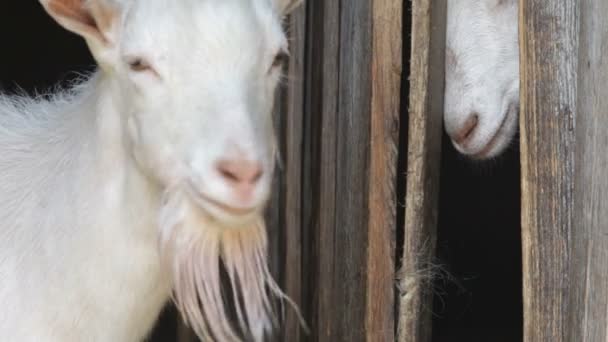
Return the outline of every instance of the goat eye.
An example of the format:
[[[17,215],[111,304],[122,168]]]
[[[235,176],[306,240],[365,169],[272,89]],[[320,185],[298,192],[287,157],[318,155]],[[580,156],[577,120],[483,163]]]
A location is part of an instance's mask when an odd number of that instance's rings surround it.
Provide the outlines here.
[[[150,65],[145,61],[141,58],[134,58],[130,60],[129,59],[128,63],[131,70],[137,72],[141,72],[146,71],[151,69]]]
[[[289,59],[289,56],[287,52],[283,51],[281,51],[276,55],[272,65],[273,68],[280,67],[286,64]]]

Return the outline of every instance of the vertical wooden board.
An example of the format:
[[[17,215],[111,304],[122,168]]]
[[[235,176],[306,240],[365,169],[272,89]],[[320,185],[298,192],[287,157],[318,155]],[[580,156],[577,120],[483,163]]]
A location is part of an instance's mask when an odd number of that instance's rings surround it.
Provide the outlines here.
[[[567,341],[591,342],[608,340],[608,273],[606,267],[608,262],[608,155],[606,148],[608,144],[608,59],[608,22],[605,17],[608,12],[608,3],[604,0],[589,0],[580,3],[580,50],[578,70],[578,107],[576,121],[576,160],[573,209],[575,230],[573,234],[572,273],[574,295],[570,312],[571,326]]]
[[[333,251],[334,272],[332,278],[334,309],[333,323],[335,330],[334,340],[357,342],[365,340],[366,278],[366,259],[369,246],[367,227],[369,215],[368,205],[369,161],[371,81],[371,8],[369,0],[349,0],[342,3],[340,15],[340,42],[339,93],[336,133],[336,187],[338,197],[336,203],[336,220],[333,228],[336,245]]]
[[[574,313],[569,305],[573,284],[581,279],[570,279],[570,273],[572,235],[577,233],[573,228],[574,120],[576,111],[579,1],[574,0],[521,0],[520,5],[521,98],[521,112],[522,215],[523,283],[524,305],[524,341],[568,341],[569,317]]]
[[[273,123],[276,136],[277,149],[276,162],[272,183],[272,189],[268,203],[265,212],[265,220],[268,239],[268,261],[269,269],[273,278],[284,291],[284,282],[282,281],[285,277],[284,270],[284,260],[285,228],[282,221],[283,212],[285,211],[283,184],[286,176],[285,167],[285,147],[283,143],[283,138],[285,130],[285,110],[287,106],[287,87],[284,85],[277,90],[274,107],[273,116]],[[283,334],[283,326],[281,326],[279,331],[275,331],[271,341],[278,341],[282,340]]]
[[[431,337],[432,283],[431,264],[434,257],[438,211],[439,179],[443,110],[445,31],[447,4],[445,0],[414,0],[412,4],[412,51],[410,71],[409,133],[408,144],[406,204],[405,213],[405,238],[400,281],[398,341],[403,342],[429,342]]]
[[[281,143],[283,132],[283,116],[281,114],[285,107],[285,89],[280,88],[275,99],[273,118],[274,127],[276,134],[278,153],[272,183],[272,189],[268,203],[265,212],[265,220],[268,239],[268,259],[269,269],[274,279],[280,282],[283,276],[282,248],[283,243],[282,234],[283,232],[281,218],[281,214],[284,207],[280,204],[283,202],[282,194],[282,181],[284,177],[284,152]]]
[[[281,259],[282,274],[281,285],[283,289],[293,302],[300,307],[303,301],[302,294],[302,207],[301,203],[302,193],[302,159],[304,96],[304,79],[306,12],[303,6],[290,15],[287,32],[289,33],[290,47],[290,58],[287,76],[287,89],[285,95],[285,107],[279,115],[283,116],[281,149],[284,160],[284,166],[281,190],[281,217],[279,229],[283,231],[282,249],[283,255]],[[285,319],[282,326],[283,334],[283,341],[299,342],[301,337],[300,321],[294,310],[287,308]]]
[[[332,283],[335,266],[333,257],[337,242],[334,233],[337,191],[336,186],[336,132],[339,94],[338,71],[339,66],[340,0],[332,1],[309,1],[308,45],[306,121],[304,164],[304,228],[309,230],[307,240],[310,245],[310,252],[307,257],[308,266],[305,272],[308,276],[307,293],[310,304],[306,311],[312,326],[311,341],[335,341],[336,328],[334,324],[334,289]]]
[[[372,7],[373,14],[372,55],[371,139],[369,186],[369,213],[368,236],[369,244],[367,259],[367,300],[365,328],[367,341],[394,341],[395,293],[395,286],[396,193],[396,173],[398,161],[400,112],[401,106],[402,56],[402,32],[403,2],[399,0],[374,0]]]
[[[377,9],[379,23],[389,11],[378,3],[360,0],[314,2],[311,6],[309,29],[312,33],[309,39],[311,52],[308,87],[310,89],[307,113],[313,116],[309,123],[307,136],[313,146],[310,158],[304,169],[316,176],[308,195],[315,204],[305,209],[305,220],[314,224],[314,278],[313,333],[312,340],[325,341],[393,340],[393,253],[391,245],[394,227],[394,177],[396,162],[391,154],[396,148],[395,118],[398,118],[399,71],[393,68],[400,60],[400,52],[395,53],[395,43],[389,47],[384,40],[373,46],[373,10]],[[385,50],[383,55],[376,55],[378,78],[373,77],[373,50],[376,46]],[[391,25],[378,24],[378,39],[386,39]],[[370,176],[375,166],[377,181],[373,185]],[[375,86],[377,90],[375,113],[372,94]],[[383,155],[371,157],[373,148]],[[377,114],[376,126],[372,126],[373,113]],[[390,24],[398,31],[399,22]],[[372,197],[378,201],[373,206],[370,202]],[[377,210],[372,217],[369,211],[373,208]],[[371,294],[380,296],[372,299]]]

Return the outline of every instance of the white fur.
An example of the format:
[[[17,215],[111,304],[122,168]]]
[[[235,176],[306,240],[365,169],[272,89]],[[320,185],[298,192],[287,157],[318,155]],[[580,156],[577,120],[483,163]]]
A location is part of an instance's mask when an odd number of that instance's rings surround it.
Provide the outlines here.
[[[460,152],[478,158],[489,158],[500,154],[508,145],[516,132],[519,107],[519,59],[518,36],[518,13],[516,0],[448,0],[445,109],[444,120],[447,132],[452,137],[454,145]],[[479,122],[466,139],[457,139],[471,116],[476,114]]]
[[[140,341],[148,334],[167,299],[172,285],[169,274],[161,269],[158,251],[157,218],[163,189],[178,183],[186,183],[196,192],[236,208],[253,206],[261,211],[269,192],[274,153],[271,113],[275,88],[281,71],[271,67],[275,53],[288,45],[281,29],[282,9],[292,6],[285,0],[106,0],[118,9],[119,17],[106,34],[107,44],[84,35],[102,69],[78,86],[48,99],[0,96],[0,336],[3,341],[114,341]],[[237,155],[262,162],[264,173],[251,198],[245,201],[235,197],[213,167],[217,158],[230,158]],[[228,226],[240,219],[208,203],[199,202],[206,210]],[[127,64],[134,56],[145,58],[155,71],[132,72]]]

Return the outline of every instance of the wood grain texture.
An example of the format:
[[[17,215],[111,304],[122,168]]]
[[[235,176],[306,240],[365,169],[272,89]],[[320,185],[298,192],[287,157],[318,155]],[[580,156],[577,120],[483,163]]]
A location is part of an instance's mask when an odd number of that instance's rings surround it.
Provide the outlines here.
[[[524,306],[524,341],[569,342],[568,334],[570,330],[569,317],[576,313],[571,306],[572,287],[579,279],[571,279],[572,235],[578,233],[573,226],[573,199],[575,139],[574,128],[577,105],[577,70],[579,13],[577,0],[530,0],[520,2],[521,98],[521,112],[522,216],[523,282]]]
[[[574,296],[571,303],[570,327],[568,341],[592,342],[608,340],[608,199],[608,112],[608,26],[606,15],[608,11],[608,2],[602,0],[580,2],[580,50],[578,69],[578,91],[576,124],[575,175],[573,208],[575,230],[573,234],[572,273],[571,277]]]
[[[368,234],[369,246],[367,258],[367,290],[366,327],[367,341],[395,341],[394,325],[395,307],[395,248],[396,230],[396,184],[399,142],[402,70],[402,40],[403,2],[398,0],[374,0],[372,7],[373,14],[372,55],[371,141],[369,187],[369,214]]]
[[[342,0],[340,11],[340,41],[338,79],[339,83],[338,104],[334,133],[336,137],[336,177],[334,181],[337,194],[335,208],[335,223],[333,227],[320,227],[334,232],[335,246],[322,255],[320,262],[331,262],[334,266],[330,284],[325,284],[332,289],[332,314],[333,336],[326,341],[365,341],[366,335],[365,328],[367,277],[367,251],[369,247],[368,232],[369,209],[368,202],[369,177],[371,78],[371,2],[367,0]]]
[[[338,117],[339,81],[338,82],[340,25],[340,1],[309,1],[309,20],[308,31],[309,41],[307,79],[307,103],[304,164],[304,224],[307,230],[306,235],[309,244],[307,258],[307,297],[309,304],[306,311],[312,327],[310,341],[331,341],[337,330],[334,320],[333,276],[335,267],[332,255],[338,244],[334,233],[337,193],[335,180],[337,176],[336,150],[337,138],[335,131]]]
[[[312,177],[306,190],[305,221],[309,222],[313,231],[310,238],[313,249],[311,258],[309,294],[313,302],[308,313],[313,321],[312,341],[394,341],[394,274],[395,184],[396,154],[398,131],[400,70],[400,24],[401,4],[397,1],[377,1],[352,0],[342,1],[311,2],[309,10],[309,57],[307,114],[308,118],[305,147],[310,151],[303,169]]]
[[[300,307],[303,303],[302,290],[302,231],[302,158],[304,102],[304,79],[306,14],[305,7],[301,6],[289,16],[288,29],[290,44],[290,57],[287,75],[287,88],[283,98],[285,102],[285,108],[279,114],[283,122],[280,142],[284,165],[281,188],[281,217],[279,229],[283,232],[280,285],[292,301]],[[282,326],[282,341],[300,342],[302,332],[299,319],[293,309],[287,307],[285,319]]]
[[[432,270],[430,266],[434,257],[438,211],[439,179],[443,108],[446,6],[446,0],[414,0],[412,4],[412,38],[410,76],[409,132],[408,145],[404,251],[400,276],[398,342],[423,342],[430,341],[431,331],[432,294],[431,289]]]

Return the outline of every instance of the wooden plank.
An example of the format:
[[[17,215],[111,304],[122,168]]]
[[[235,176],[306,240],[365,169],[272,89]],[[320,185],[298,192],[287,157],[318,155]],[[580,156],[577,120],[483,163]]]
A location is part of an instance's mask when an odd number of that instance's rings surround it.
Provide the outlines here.
[[[364,341],[366,336],[365,330],[366,290],[366,259],[369,246],[367,225],[369,218],[368,202],[369,176],[370,109],[371,93],[371,6],[369,0],[348,0],[341,2],[340,15],[340,43],[338,77],[339,82],[338,109],[335,131],[336,137],[336,159],[332,162],[337,163],[335,184],[338,196],[335,207],[335,226],[326,228],[332,229],[336,243],[333,249],[329,251],[335,269],[330,280],[333,291],[333,311],[332,322],[334,329],[331,341]]]
[[[431,264],[434,257],[438,211],[439,176],[442,130],[444,77],[445,28],[447,7],[445,0],[414,0],[412,4],[412,51],[410,71],[409,127],[407,167],[407,185],[406,194],[404,251],[400,278],[398,342],[421,342],[430,341],[431,336],[432,284]]]
[[[332,281],[334,266],[331,255],[336,243],[333,228],[335,224],[336,191],[336,138],[335,129],[337,122],[339,84],[337,71],[339,66],[340,0],[333,1],[310,1],[308,14],[309,18],[308,32],[309,38],[307,78],[307,98],[304,164],[304,225],[309,229],[306,240],[310,247],[306,272],[308,276],[307,293],[310,303],[306,310],[312,327],[311,341],[330,341],[334,333],[333,317],[334,301]]]
[[[302,292],[302,208],[301,204],[302,194],[302,157],[304,101],[304,72],[305,52],[306,14],[305,7],[302,6],[290,15],[288,22],[288,29],[291,55],[287,72],[287,89],[284,95],[285,107],[279,114],[283,118],[281,147],[284,160],[284,167],[281,188],[281,217],[279,229],[283,231],[281,266],[281,284],[282,288],[292,301],[300,307],[303,301]],[[295,311],[287,307],[286,314],[282,327],[282,340],[297,342],[301,340],[302,332],[299,319]]]
[[[574,341],[567,338],[570,330],[569,317],[574,313],[570,305],[573,284],[581,279],[571,279],[572,235],[576,233],[573,229],[573,186],[575,139],[574,134],[577,88],[577,74],[579,1],[574,0],[521,0],[520,5],[521,95],[521,121],[522,207],[523,289],[524,299],[524,341]]]
[[[604,18],[608,12],[608,3],[604,0],[588,0],[580,3],[580,52],[578,70],[578,91],[576,125],[576,140],[574,198],[573,203],[575,231],[573,232],[572,275],[573,296],[569,336],[564,340],[587,342],[608,340],[608,273],[605,268],[608,263],[608,182],[608,155],[605,150],[608,145],[608,61],[605,56],[608,55],[608,21]]]
[[[310,190],[305,189],[305,221],[315,228],[311,238],[313,249],[311,259],[313,266],[306,271],[312,278],[310,297],[313,301],[310,314],[313,320],[312,341],[331,341],[394,340],[393,281],[394,253],[392,244],[394,233],[394,191],[396,160],[390,153],[396,149],[397,133],[393,125],[398,118],[400,69],[391,69],[401,61],[398,42],[389,47],[385,39],[392,25],[400,35],[400,30],[394,22],[377,24],[378,45],[373,45],[374,9],[378,20],[393,19],[386,16],[387,8],[373,2],[362,0],[311,2],[309,10],[309,59],[307,115],[308,119],[306,141],[308,158],[304,165],[305,174],[311,174]],[[372,56],[373,47],[382,48],[387,56]],[[372,173],[378,178],[375,185],[371,184]],[[372,148],[383,155],[372,157]],[[397,0],[383,3],[400,6]],[[385,203],[370,203],[372,197],[379,202]],[[377,121],[372,125],[372,118],[376,116]],[[378,64],[373,68],[374,57]],[[372,208],[377,211],[370,215]]]
[[[284,231],[281,220],[283,209],[284,211],[282,184],[285,176],[284,157],[284,149],[281,143],[281,138],[284,125],[282,112],[286,106],[286,89],[283,87],[279,89],[275,102],[275,106],[273,114],[273,122],[275,131],[277,135],[277,140],[279,151],[276,162],[275,174],[273,175],[271,195],[265,211],[265,220],[268,237],[268,259],[269,269],[276,282],[282,287],[283,271],[283,260],[284,254],[283,250],[284,244],[283,239]],[[282,336],[282,329],[273,336],[273,341],[279,340]]]
[[[373,15],[372,52],[371,71],[372,75],[370,172],[369,179],[369,211],[368,236],[369,244],[367,258],[367,302],[365,328],[367,341],[394,341],[395,293],[394,283],[395,279],[396,197],[396,183],[398,158],[401,101],[402,63],[402,32],[403,4],[402,0],[374,0],[372,7]]]
[[[275,100],[273,115],[273,124],[279,149],[271,187],[272,189],[268,203],[264,214],[268,237],[269,269],[275,280],[279,281],[282,277],[282,242],[281,235],[282,231],[281,222],[281,213],[283,209],[282,202],[282,180],[284,177],[284,152],[281,144],[281,140],[284,125],[282,112],[286,106],[286,91],[285,87],[280,87],[278,91]]]

